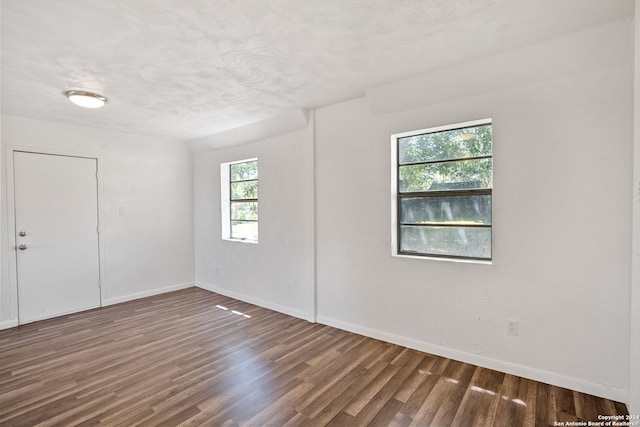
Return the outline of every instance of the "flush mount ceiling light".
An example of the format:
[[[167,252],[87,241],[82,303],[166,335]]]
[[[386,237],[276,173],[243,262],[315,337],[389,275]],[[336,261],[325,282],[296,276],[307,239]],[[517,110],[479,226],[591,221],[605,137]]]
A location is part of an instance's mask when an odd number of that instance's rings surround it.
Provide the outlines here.
[[[99,108],[103,106],[108,101],[106,97],[95,93],[85,91],[75,90],[69,90],[64,93],[70,101],[77,105],[87,108]]]

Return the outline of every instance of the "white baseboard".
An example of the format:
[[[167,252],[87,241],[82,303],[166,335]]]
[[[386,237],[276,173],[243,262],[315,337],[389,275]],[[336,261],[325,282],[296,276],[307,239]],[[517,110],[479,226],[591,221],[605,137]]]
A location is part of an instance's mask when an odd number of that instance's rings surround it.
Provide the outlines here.
[[[128,295],[102,300],[102,306],[107,306],[119,303],[142,298],[173,291],[187,288],[195,286],[193,282],[178,284],[152,290]],[[0,330],[15,327],[19,325],[19,321],[16,319],[12,320],[0,322]],[[61,316],[79,312],[96,307],[87,307],[87,308],[68,313],[57,314],[53,317]],[[45,317],[41,319],[32,319],[24,324],[46,319],[49,317]]]
[[[5,321],[0,322],[0,330],[5,329],[13,328],[18,326],[18,321],[16,318],[15,320],[11,320]]]
[[[315,321],[322,324],[417,350],[514,375],[565,388],[625,403],[629,397],[626,389],[611,387],[534,368],[528,367],[424,342],[342,321],[319,315]],[[195,286],[219,294],[295,317],[310,321],[309,314],[303,311],[294,309],[208,284],[198,282],[194,283],[189,282],[152,290],[109,299],[103,301],[103,306],[110,305],[191,287]],[[18,319],[0,322],[0,330],[18,326]]]
[[[107,306],[124,302],[138,299],[156,295],[173,291],[187,288],[194,287],[195,284],[192,282],[188,282],[164,287],[147,291],[126,295],[124,296],[106,299],[102,301],[102,306]]]
[[[621,402],[627,402],[627,389],[609,387],[575,378],[564,376],[559,374],[507,362],[445,347],[369,328],[319,315],[316,320],[319,323],[358,334],[428,353],[483,367],[529,379]]]
[[[311,321],[308,313],[303,311],[280,305],[272,302],[266,301],[250,296],[225,289],[214,285],[196,282],[195,286],[215,293],[239,300],[265,308],[285,314],[305,320]]]

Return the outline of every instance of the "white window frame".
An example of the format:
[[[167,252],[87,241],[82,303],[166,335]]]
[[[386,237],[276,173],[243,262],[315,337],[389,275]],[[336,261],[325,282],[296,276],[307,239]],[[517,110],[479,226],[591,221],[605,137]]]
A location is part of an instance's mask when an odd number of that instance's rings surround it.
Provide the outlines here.
[[[405,137],[451,130],[468,127],[487,125],[493,125],[493,119],[487,118],[477,120],[446,125],[435,127],[392,134],[390,138],[391,164],[391,256],[396,257],[429,260],[456,262],[479,264],[492,264],[493,254],[490,259],[479,259],[459,257],[443,257],[431,255],[413,255],[399,252],[399,229],[398,206],[399,201],[398,192],[398,139]],[[491,244],[493,248],[493,232],[492,230]],[[490,228],[493,230],[493,223]]]
[[[257,162],[259,158],[250,158],[241,160],[223,163],[220,164],[220,177],[221,189],[220,193],[221,201],[221,236],[222,240],[245,243],[255,244],[259,244],[259,238],[255,240],[251,239],[244,239],[231,237],[231,214],[230,187],[231,183],[230,178],[230,169],[231,165],[255,161]]]

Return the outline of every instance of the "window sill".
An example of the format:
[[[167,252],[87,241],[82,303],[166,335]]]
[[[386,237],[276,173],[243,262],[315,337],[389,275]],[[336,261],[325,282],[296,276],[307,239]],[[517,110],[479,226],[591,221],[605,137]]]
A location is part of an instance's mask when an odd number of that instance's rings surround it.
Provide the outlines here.
[[[243,239],[233,238],[229,238],[223,237],[222,240],[227,241],[240,243],[257,244],[260,242],[257,240]]]
[[[491,265],[493,264],[492,260],[481,260],[471,259],[449,258],[443,257],[423,256],[411,255],[392,253],[392,257],[393,257],[424,260],[428,260],[445,262],[462,263],[470,264],[487,265]]]

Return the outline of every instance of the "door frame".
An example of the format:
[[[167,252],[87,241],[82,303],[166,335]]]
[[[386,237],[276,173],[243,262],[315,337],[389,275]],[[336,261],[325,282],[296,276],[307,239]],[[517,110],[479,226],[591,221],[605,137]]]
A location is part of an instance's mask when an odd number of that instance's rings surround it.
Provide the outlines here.
[[[48,155],[95,159],[97,166],[97,202],[98,224],[98,250],[100,301],[100,307],[104,306],[106,298],[106,267],[105,253],[106,255],[103,205],[102,154],[88,153],[37,147],[11,145],[6,147],[7,207],[8,260],[9,268],[9,289],[11,313],[11,318],[15,319],[15,324],[20,324],[19,317],[17,266],[17,249],[15,219],[15,193],[14,170],[14,152],[21,152]]]

